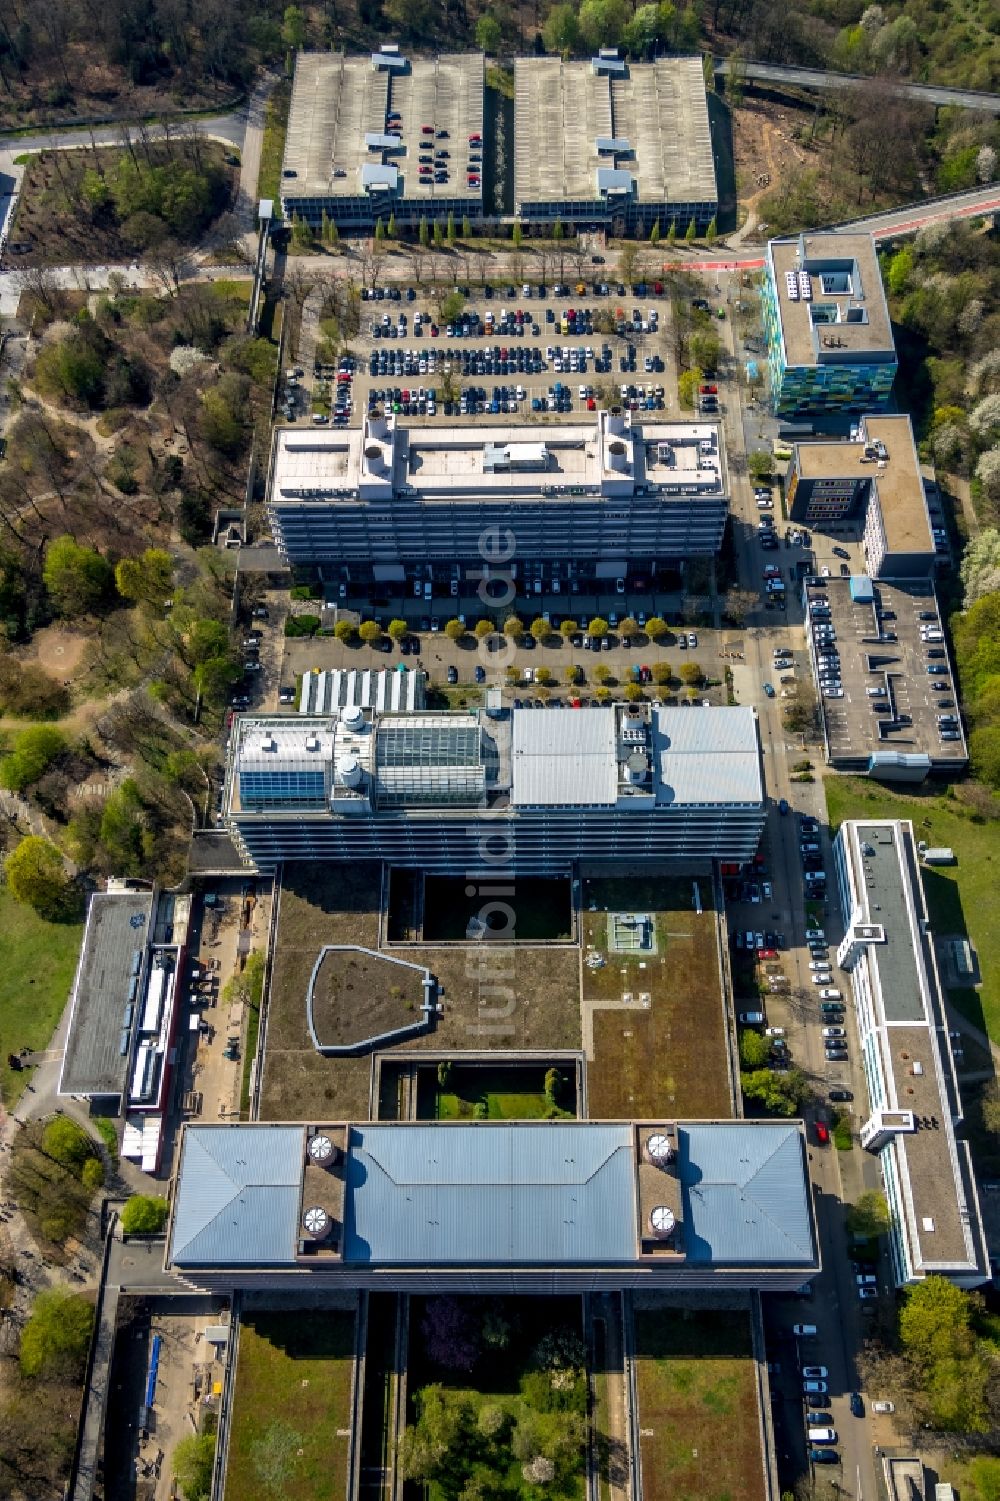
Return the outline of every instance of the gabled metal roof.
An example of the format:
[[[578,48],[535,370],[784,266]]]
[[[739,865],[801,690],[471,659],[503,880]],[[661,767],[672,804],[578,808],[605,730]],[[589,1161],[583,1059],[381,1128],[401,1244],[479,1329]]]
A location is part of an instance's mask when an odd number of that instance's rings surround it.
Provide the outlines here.
[[[549,1122],[536,1124],[372,1125],[350,1129],[345,1217],[345,1262],[385,1265],[564,1265],[626,1262],[634,1259],[636,1226],[632,1132],[629,1125]]]
[[[298,1229],[298,1213],[304,1144],[303,1126],[252,1127],[242,1130],[224,1126],[200,1126],[184,1131],[183,1151],[173,1215],[170,1260],[179,1266],[220,1265],[274,1265],[294,1262]]]
[[[682,1186],[683,1245],[689,1262],[723,1265],[746,1264],[758,1266],[814,1263],[816,1255],[807,1177],[803,1161],[803,1137],[799,1123],[713,1123],[679,1125],[677,1170]]]

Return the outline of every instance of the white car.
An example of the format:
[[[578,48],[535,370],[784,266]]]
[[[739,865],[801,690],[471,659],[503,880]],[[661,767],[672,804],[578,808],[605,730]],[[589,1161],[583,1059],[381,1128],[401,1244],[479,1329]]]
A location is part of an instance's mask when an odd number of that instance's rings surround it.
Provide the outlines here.
[[[828,698],[841,698],[845,695],[842,686],[836,686],[834,687],[828,687],[824,689],[824,696]]]
[[[761,888],[763,899],[767,901],[771,900],[773,890],[772,883],[768,881],[763,881],[761,884]]]
[[[810,961],[809,966],[810,970],[815,971],[829,971],[832,967],[830,963],[827,959],[815,959]]]
[[[687,638],[687,645],[691,648],[697,648],[698,644],[698,636],[694,633],[688,633]]]
[[[827,986],[831,977],[828,970],[822,973],[815,973],[811,975],[811,982],[817,986]]]
[[[838,989],[831,987],[820,989],[819,996],[820,1001],[839,1001],[843,999],[841,993]]]
[[[806,931],[806,937],[807,941],[812,941],[825,942],[825,931],[818,927],[809,927]]]
[[[891,1414],[896,1410],[893,1402],[885,1400],[871,1402],[871,1408],[873,1412],[883,1414]]]
[[[809,1379],[821,1379],[825,1380],[828,1376],[828,1369],[822,1365],[808,1365],[803,1367],[802,1372],[804,1378]]]
[[[765,1036],[779,1038],[785,1037],[785,1028],[778,1026],[773,1026],[765,1028]]]
[[[821,1034],[823,1038],[842,1038],[846,1037],[846,1029],[841,1026],[828,1026],[823,1028]]]

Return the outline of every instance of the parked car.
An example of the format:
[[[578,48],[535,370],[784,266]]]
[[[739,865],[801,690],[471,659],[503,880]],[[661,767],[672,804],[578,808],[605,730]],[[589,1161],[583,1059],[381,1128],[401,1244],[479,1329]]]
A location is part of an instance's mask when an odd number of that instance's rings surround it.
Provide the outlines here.
[[[803,1367],[802,1373],[805,1378],[810,1379],[824,1379],[828,1377],[828,1369],[823,1365],[808,1365]]]
[[[837,1087],[828,1090],[828,1099],[832,1102],[849,1102],[853,1100],[853,1093],[848,1089]]]
[[[739,1022],[744,1025],[749,1026],[755,1026],[764,1024],[765,1020],[765,1016],[762,1011],[746,1011],[739,1013]]]
[[[793,1334],[798,1337],[815,1337],[818,1331],[816,1324],[804,1323],[793,1324]],[[822,1422],[827,1421],[825,1415],[817,1415],[807,1414],[807,1421],[811,1421]]]
[[[840,1463],[840,1457],[835,1448],[810,1447],[808,1451],[808,1458],[812,1464],[831,1464]]]

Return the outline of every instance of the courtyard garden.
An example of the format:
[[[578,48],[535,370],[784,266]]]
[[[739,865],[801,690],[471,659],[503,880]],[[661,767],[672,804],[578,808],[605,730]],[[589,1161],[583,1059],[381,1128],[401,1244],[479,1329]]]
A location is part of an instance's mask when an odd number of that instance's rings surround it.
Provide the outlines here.
[[[587,1440],[587,1387],[580,1299],[485,1299],[435,1297],[411,1301],[409,1411],[399,1457],[403,1478],[425,1485],[429,1501],[458,1501],[458,1497],[485,1494],[511,1501],[535,1501],[539,1494],[570,1501],[584,1496]]]

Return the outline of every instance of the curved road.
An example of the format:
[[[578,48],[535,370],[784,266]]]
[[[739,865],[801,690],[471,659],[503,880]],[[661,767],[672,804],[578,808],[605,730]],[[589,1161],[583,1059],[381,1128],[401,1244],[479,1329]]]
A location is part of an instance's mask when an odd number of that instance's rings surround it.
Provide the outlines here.
[[[846,89],[875,81],[872,76],[846,74],[797,66],[747,62],[742,69],[748,79],[764,82],[787,83],[818,89]],[[951,87],[900,81],[894,81],[891,85],[884,79],[879,81],[887,88],[911,98],[938,106],[954,106],[997,114],[1000,110],[1000,96],[991,93]],[[715,63],[715,72],[725,75],[730,71],[728,59]]]

